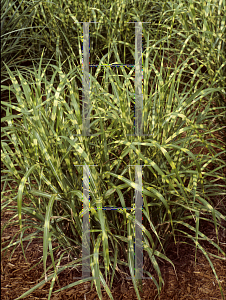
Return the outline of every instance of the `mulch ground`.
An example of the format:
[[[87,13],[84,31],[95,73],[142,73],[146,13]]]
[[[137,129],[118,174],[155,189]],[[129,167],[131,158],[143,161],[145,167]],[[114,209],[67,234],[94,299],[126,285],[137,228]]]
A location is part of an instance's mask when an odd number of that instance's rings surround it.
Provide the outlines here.
[[[167,251],[167,255],[175,265],[177,277],[175,274],[173,267],[167,262],[160,261],[161,272],[165,283],[160,296],[160,300],[193,299],[205,300],[222,299],[218,283],[208,262],[202,252],[197,249],[196,261],[195,265],[195,248],[187,244],[181,243],[177,247],[173,242]],[[27,262],[25,261],[22,250],[20,245],[17,246],[12,256],[11,255],[13,247],[6,254],[2,251],[1,268],[1,299],[6,300],[15,299],[44,279],[40,279],[44,271],[42,262],[34,268],[34,266],[41,260],[43,248],[42,239],[36,238],[28,246],[28,242],[24,242],[24,246]],[[90,282],[88,282],[51,295],[51,300],[66,299],[75,299],[98,300],[97,292],[93,285],[92,291]],[[137,299],[131,280],[121,280],[118,282],[114,282],[112,292],[114,300],[129,299]],[[82,276],[82,272],[72,269],[62,272],[59,276],[59,285],[56,280],[53,291],[55,291],[76,281],[72,278]],[[226,261],[210,256],[211,260],[214,266],[221,284],[225,297],[226,295]],[[142,299],[158,299],[157,294],[157,290],[152,280],[143,280],[143,292],[141,295]],[[25,299],[48,299],[49,290],[51,281],[46,283],[31,294],[25,297]],[[2,238],[5,247],[13,236],[18,232],[19,226],[8,227],[3,231]],[[215,231],[214,226],[208,223],[202,225],[202,232],[216,242]],[[219,239],[222,250],[226,251],[225,243],[226,239],[226,230],[219,230]],[[13,216],[13,212],[4,210],[2,212],[1,227]],[[201,245],[208,251],[218,256],[217,250],[206,242]],[[103,288],[102,292],[104,300],[110,299]],[[47,267],[52,262],[49,257],[47,261]],[[30,233],[27,229],[26,234],[31,233],[33,229],[30,229]],[[68,262],[66,259],[61,265]],[[223,257],[220,253],[219,256]]]

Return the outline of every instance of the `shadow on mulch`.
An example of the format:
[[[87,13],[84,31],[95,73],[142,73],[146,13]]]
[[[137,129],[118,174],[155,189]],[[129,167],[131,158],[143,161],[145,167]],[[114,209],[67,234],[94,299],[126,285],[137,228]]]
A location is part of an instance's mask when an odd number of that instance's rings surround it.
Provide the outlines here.
[[[160,295],[160,300],[193,299],[199,299],[207,300],[222,299],[219,287],[210,265],[201,251],[197,250],[196,261],[195,266],[195,248],[182,242],[177,247],[172,243],[167,251],[167,256],[175,265],[177,277],[172,266],[167,262],[160,262],[160,267],[165,284]],[[31,242],[26,251],[27,262],[25,261],[20,244],[18,246],[10,259],[12,248],[4,255],[5,252],[2,253],[1,268],[1,299],[6,300],[15,299],[44,279],[39,280],[44,271],[42,262],[31,270],[30,269],[38,263],[43,254],[42,239],[36,238]],[[94,286],[91,291],[91,284],[88,282],[51,295],[52,300],[65,299],[75,299],[98,300],[97,292]],[[129,299],[137,299],[131,280],[121,280],[117,283],[113,284],[112,292],[114,300]],[[59,285],[57,280],[52,291],[55,291],[74,282],[73,277],[80,277],[82,274],[81,270],[72,269],[63,271],[59,276]],[[226,265],[225,261],[211,256],[211,260],[214,266],[221,284],[224,294],[226,290]],[[157,289],[152,280],[143,280],[143,292],[140,299],[158,299],[157,294]],[[51,281],[46,283],[24,299],[48,299],[49,290]],[[10,240],[18,231],[19,225],[5,228],[2,237],[2,242]],[[210,224],[206,222],[203,232],[216,243],[215,231],[214,227]],[[3,209],[1,223],[2,227],[13,215],[13,212]],[[218,232],[220,244],[225,253],[225,229]],[[206,250],[216,255],[223,257],[223,255],[217,253],[216,249],[207,243],[202,243]],[[110,299],[104,289],[102,289],[103,300]],[[47,261],[47,267],[51,264],[50,256]],[[29,242],[23,242],[25,250]],[[64,260],[61,265],[68,263],[68,260]],[[32,229],[26,231],[26,234],[31,233]],[[157,278],[156,274],[149,270],[153,275]]]

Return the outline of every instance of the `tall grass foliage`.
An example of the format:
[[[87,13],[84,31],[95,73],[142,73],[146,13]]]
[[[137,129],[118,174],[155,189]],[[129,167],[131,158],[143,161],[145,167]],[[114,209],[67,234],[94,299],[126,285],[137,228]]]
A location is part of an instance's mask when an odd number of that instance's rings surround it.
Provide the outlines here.
[[[225,83],[224,39],[217,27],[225,22],[223,1],[217,9],[215,2],[210,2],[204,10],[204,2],[167,2],[153,6],[151,1],[146,1],[144,7],[134,2],[127,6],[125,1],[112,3],[96,1],[94,5],[90,2],[81,1],[77,7],[77,14],[72,12],[73,1],[67,3],[67,11],[63,2],[54,10],[55,1],[42,2],[36,12],[45,27],[47,19],[49,28],[42,37],[50,39],[55,52],[55,62],[49,58],[49,64],[44,63],[44,53],[49,54],[43,50],[40,61],[27,71],[11,70],[6,61],[5,67],[12,86],[2,85],[2,91],[9,93],[9,101],[2,102],[6,115],[3,119],[1,159],[3,166],[3,192],[12,181],[18,185],[18,191],[14,191],[14,197],[6,198],[3,207],[15,212],[8,226],[17,223],[13,220],[18,216],[20,227],[20,238],[14,237],[8,246],[3,247],[3,252],[20,243],[24,253],[23,242],[38,237],[43,238],[43,259],[44,271],[41,282],[17,299],[27,296],[47,281],[51,281],[50,298],[57,275],[67,268],[81,268],[83,197],[82,191],[83,169],[75,165],[97,165],[90,168],[90,228],[91,246],[90,265],[93,278],[79,280],[60,290],[89,281],[95,285],[99,298],[102,298],[101,285],[112,300],[112,284],[125,273],[133,278],[133,238],[136,220],[133,210],[105,211],[96,207],[134,207],[135,183],[135,169],[132,165],[143,165],[143,218],[142,225],[144,254],[153,265],[150,271],[143,270],[145,275],[151,277],[160,293],[164,283],[159,264],[160,259],[173,263],[167,256],[167,249],[171,242],[179,243],[182,236],[197,249],[202,251],[210,265],[217,280],[223,297],[222,287],[210,257],[215,255],[206,251],[201,241],[206,240],[218,250],[218,258],[225,261],[225,254],[218,239],[218,230],[222,225],[221,220],[226,220],[225,214],[216,207],[211,196],[224,196],[226,184],[223,170],[224,166],[225,144],[216,138],[215,132],[222,132],[225,126],[218,122],[225,119],[224,111]],[[154,21],[153,25],[144,25],[143,36],[144,51],[143,58],[143,92],[144,98],[143,119],[146,137],[128,136],[133,133],[134,111],[134,88],[135,72],[134,68],[110,66],[113,62],[123,64],[125,58],[134,61],[134,29],[123,23],[129,21]],[[82,137],[82,27],[76,21],[90,21],[89,17],[104,23],[92,24],[96,29],[93,40],[99,38],[90,59],[98,62],[98,66],[90,71],[91,88],[90,99],[92,106],[90,125],[91,137]],[[214,224],[217,242],[210,239],[200,230],[200,225],[204,220]],[[141,283],[132,278],[138,300],[140,299]],[[197,146],[207,149],[207,154],[196,153]],[[36,232],[25,236],[26,228],[34,228]],[[71,257],[68,264],[59,266],[66,256]],[[73,22],[74,29],[69,33],[67,22]],[[46,263],[49,254],[53,262],[47,269]],[[65,40],[68,46],[65,59],[63,44]],[[97,48],[98,42],[106,48],[103,52]],[[24,195],[30,200],[29,206],[23,202]],[[54,252],[58,253],[63,248],[60,257],[54,258]],[[54,249],[51,244],[57,241],[60,245]],[[17,200],[17,207],[11,204],[13,200]],[[57,22],[60,11],[62,20]],[[213,18],[216,9],[218,18]],[[50,16],[45,18],[46,10]],[[204,66],[208,72],[202,72]]]

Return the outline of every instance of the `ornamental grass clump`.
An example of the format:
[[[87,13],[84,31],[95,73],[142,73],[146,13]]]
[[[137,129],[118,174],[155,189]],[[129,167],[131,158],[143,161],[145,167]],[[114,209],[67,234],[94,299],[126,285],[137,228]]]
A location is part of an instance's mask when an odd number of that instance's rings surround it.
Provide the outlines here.
[[[43,239],[43,260],[44,270],[41,282],[17,299],[25,297],[50,280],[49,300],[53,292],[54,283],[60,273],[68,268],[81,268],[82,263],[83,211],[83,166],[89,166],[90,220],[90,265],[92,277],[78,280],[61,290],[89,281],[95,285],[100,300],[102,285],[112,300],[111,292],[114,281],[119,280],[124,272],[132,279],[137,298],[140,299],[141,283],[134,278],[134,242],[135,222],[134,206],[135,191],[138,187],[135,181],[135,165],[142,165],[143,218],[142,223],[144,256],[150,261],[152,267],[144,272],[144,276],[152,278],[160,294],[164,283],[159,264],[160,259],[173,263],[167,256],[167,249],[170,243],[179,243],[185,238],[205,255],[218,282],[223,297],[222,287],[210,258],[214,254],[206,252],[202,240],[207,241],[218,250],[218,258],[225,261],[225,254],[218,239],[218,231],[226,217],[215,205],[211,196],[224,196],[226,184],[223,169],[225,165],[225,143],[217,139],[216,132],[222,132],[225,126],[219,125],[218,120],[225,120],[223,103],[215,107],[221,97],[225,97],[224,74],[225,63],[217,59],[217,55],[222,58],[220,37],[218,52],[211,52],[212,58],[206,60],[204,45],[196,56],[200,39],[205,45],[205,35],[198,35],[193,41],[194,33],[189,32],[189,25],[194,29],[186,18],[196,20],[197,9],[193,8],[191,17],[187,12],[188,8],[182,1],[180,5],[172,2],[170,15],[165,2],[157,14],[159,23],[155,24],[153,32],[144,23],[143,38],[143,112],[144,136],[133,136],[134,116],[134,101],[135,68],[124,66],[116,67],[111,64],[123,64],[123,48],[119,44],[125,42],[128,28],[119,39],[117,27],[104,42],[107,52],[101,56],[97,50],[96,55],[101,57],[96,67],[90,71],[90,100],[91,104],[90,125],[90,136],[82,136],[83,119],[82,110],[82,37],[78,30],[78,60],[69,55],[64,61],[61,56],[62,49],[59,38],[56,45],[56,62],[49,58],[49,64],[44,63],[44,49],[39,64],[22,73],[19,69],[12,70],[5,63],[11,86],[2,85],[2,91],[8,92],[9,101],[1,101],[6,115],[1,120],[5,125],[2,129],[1,161],[3,165],[3,195],[7,184],[13,181],[19,186],[14,198],[5,200],[4,208],[14,211],[15,215],[7,226],[14,224],[14,218],[18,216],[20,227],[20,237],[11,241],[2,251],[20,244],[24,253],[23,242],[38,237]],[[123,12],[127,17],[128,21],[138,19],[135,8],[129,6],[126,13],[123,0],[116,19],[122,28]],[[205,221],[214,224],[217,239],[216,243],[200,231],[200,224]],[[129,59],[134,59],[134,46],[130,40],[126,45]],[[109,16],[98,8],[106,25],[114,27]],[[197,146],[207,150],[204,155],[196,152]],[[117,211],[101,209],[106,207],[125,208]],[[25,236],[26,228],[34,228],[34,232]],[[49,254],[53,263],[47,268],[46,264]],[[69,263],[61,265],[65,257],[71,258]],[[210,59],[216,59],[218,65],[213,67]],[[207,69],[207,73],[200,72],[204,65]],[[115,11],[118,6],[111,4],[111,9]],[[17,200],[17,207],[12,205],[12,200]],[[90,58],[95,62],[95,56],[92,52]],[[63,249],[61,256],[53,256]],[[23,202],[25,195],[30,204]],[[55,242],[60,243],[56,248],[52,246]],[[191,66],[195,60],[196,70]],[[141,17],[145,14],[141,8]],[[97,9],[91,8],[93,14]],[[51,4],[47,1],[45,7]]]
[[[29,236],[30,240],[43,232],[43,261],[45,266],[47,255],[52,255],[51,242],[58,241],[65,250],[64,254],[70,255],[72,261],[67,266],[56,268],[45,278],[53,283],[56,275],[66,268],[81,265],[82,223],[82,168],[75,165],[92,165],[97,167],[90,167],[90,202],[91,268],[93,276],[99,278],[94,280],[99,296],[101,297],[100,282],[105,287],[108,294],[112,298],[110,291],[117,270],[122,264],[133,274],[133,248],[134,214],[125,210],[120,212],[95,210],[96,207],[128,207],[132,205],[135,186],[134,169],[127,165],[149,165],[143,169],[143,218],[144,252],[147,253],[158,275],[158,281],[146,271],[147,275],[152,277],[160,292],[163,282],[157,260],[158,257],[170,261],[164,253],[164,249],[172,239],[176,242],[178,234],[188,237],[203,252],[210,263],[217,279],[217,275],[208,255],[199,242],[199,238],[207,240],[225,255],[220,246],[209,239],[199,229],[199,223],[208,218],[215,225],[216,233],[221,219],[226,219],[214,206],[208,195],[217,189],[206,188],[209,183],[209,176],[223,179],[222,169],[224,165],[219,155],[225,152],[224,148],[213,136],[211,141],[203,138],[217,129],[209,126],[209,119],[214,112],[210,108],[210,103],[214,98],[214,92],[221,89],[202,86],[195,92],[195,87],[187,92],[177,93],[175,80],[176,72],[165,85],[159,72],[155,78],[152,91],[144,107],[149,136],[139,137],[129,137],[134,116],[129,104],[133,102],[133,93],[129,89],[130,75],[123,81],[116,77],[111,82],[114,87],[112,95],[108,93],[107,85],[100,86],[95,77],[91,77],[92,92],[91,96],[92,108],[91,125],[91,137],[81,137],[82,118],[79,95],[74,78],[81,78],[81,67],[76,67],[66,75],[57,66],[51,66],[55,71],[50,81],[45,74],[46,69],[40,63],[39,70],[34,69],[32,84],[18,70],[17,78],[9,71],[13,86],[10,90],[17,98],[17,104],[3,103],[7,108],[5,120],[9,125],[2,129],[3,140],[7,136],[8,141],[2,141],[2,160],[7,170],[5,180],[12,176],[19,186],[17,199],[20,228],[22,233],[29,227],[36,228],[36,232]],[[202,113],[190,108],[203,99],[209,99]],[[197,144],[209,149],[208,155],[201,155],[191,153]],[[23,194],[31,200],[29,207],[23,203]],[[210,162],[218,165],[211,172],[207,171]],[[54,78],[58,74],[61,82],[54,86]],[[114,71],[109,67],[106,71],[108,79]],[[26,213],[32,217],[29,221],[21,216]],[[120,260],[119,253],[123,253],[126,263]],[[14,119],[11,110],[13,109],[18,112]],[[53,265],[60,264],[63,254]],[[186,221],[194,219],[193,225],[189,225]],[[187,227],[192,231],[193,235],[186,232]],[[138,296],[138,289],[134,280],[134,286]],[[152,61],[150,65],[157,72]],[[8,206],[16,212],[17,208]],[[21,241],[29,239],[21,237]],[[151,98],[153,104],[150,108]]]

